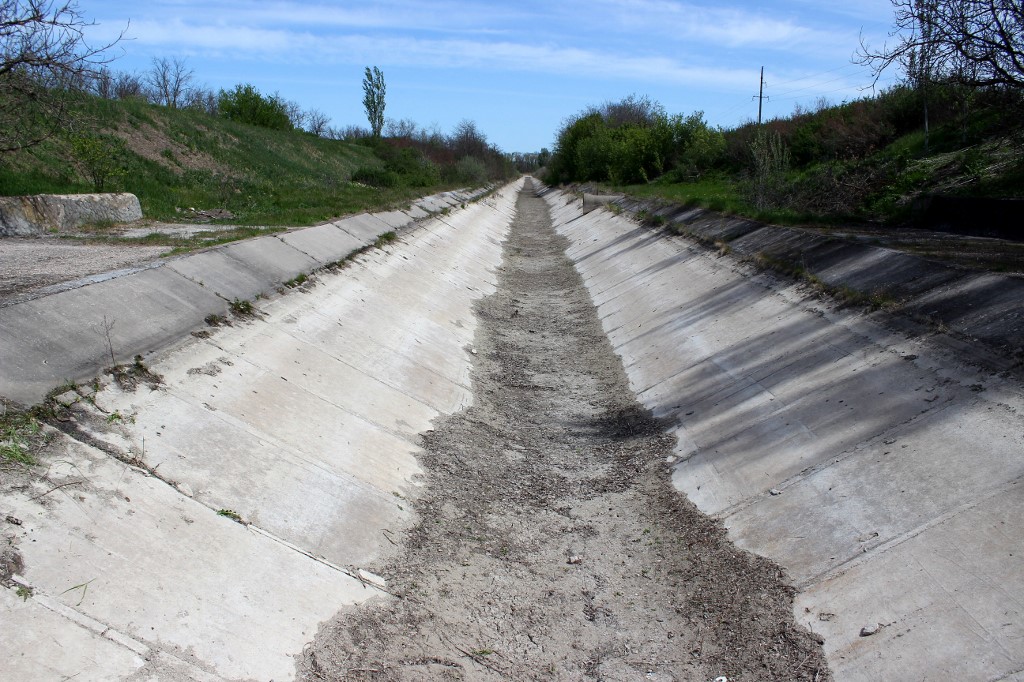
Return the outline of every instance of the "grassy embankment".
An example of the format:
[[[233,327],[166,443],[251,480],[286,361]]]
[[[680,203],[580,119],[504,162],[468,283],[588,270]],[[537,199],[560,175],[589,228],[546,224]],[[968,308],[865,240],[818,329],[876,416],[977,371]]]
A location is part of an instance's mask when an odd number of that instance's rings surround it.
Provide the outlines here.
[[[146,218],[172,222],[191,222],[197,211],[226,210],[234,217],[210,220],[210,233],[194,239],[154,234],[139,241],[152,244],[168,243],[181,249],[236,239],[287,226],[310,225],[355,212],[406,207],[411,199],[466,183],[441,180],[439,173],[421,173],[406,183],[402,172],[410,166],[408,158],[398,158],[385,144],[371,145],[320,138],[301,131],[282,131],[248,125],[190,110],[166,108],[135,100],[113,101],[84,96],[76,103],[77,126],[35,147],[0,157],[0,195],[96,192],[95,171],[103,176],[103,191],[126,191],[138,195]],[[351,181],[353,174],[371,176],[394,167],[399,171],[388,176],[398,180],[379,187]],[[104,229],[97,229],[93,238],[103,238]],[[430,163],[418,158],[413,165]],[[92,144],[83,151],[82,140]]]

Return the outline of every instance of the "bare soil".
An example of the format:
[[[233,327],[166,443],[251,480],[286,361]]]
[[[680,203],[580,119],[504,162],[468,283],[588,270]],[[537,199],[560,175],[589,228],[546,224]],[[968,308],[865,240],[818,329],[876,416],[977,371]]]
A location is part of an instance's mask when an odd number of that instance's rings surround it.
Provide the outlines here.
[[[666,463],[675,439],[635,401],[581,280],[564,253],[567,242],[553,231],[546,206],[527,188],[519,198],[496,293],[478,303],[473,407],[440,421],[424,439],[425,494],[413,502],[419,518],[385,566],[377,567],[394,596],[347,609],[323,627],[300,661],[300,680],[715,680],[830,680],[819,642],[792,620],[792,591],[778,565],[731,546],[721,525],[705,516],[672,488]]]

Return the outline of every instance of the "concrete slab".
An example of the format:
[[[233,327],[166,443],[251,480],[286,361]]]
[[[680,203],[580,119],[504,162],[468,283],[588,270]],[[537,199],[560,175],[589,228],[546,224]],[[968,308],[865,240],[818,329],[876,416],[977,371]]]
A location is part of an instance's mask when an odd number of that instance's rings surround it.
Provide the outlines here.
[[[418,220],[429,216],[431,214],[415,204],[411,204],[409,208],[403,212],[408,215],[414,220]]]
[[[223,248],[209,251],[189,255],[166,263],[166,268],[197,284],[217,296],[229,302],[236,300],[252,300],[281,286],[281,281],[272,280],[231,256]]]
[[[80,484],[43,498],[44,504],[25,495],[4,499],[4,512],[19,517],[18,546],[26,565],[25,577],[34,591],[33,600],[45,600],[66,612],[63,617],[121,643],[123,649],[160,650],[187,663],[197,662],[223,679],[289,679],[294,673],[294,659],[322,621],[332,616],[338,605],[365,598],[366,587],[357,580],[230,519],[186,497],[162,481],[141,474],[96,449],[70,442],[59,461],[50,463],[48,481],[37,482],[31,495],[43,493],[50,486],[79,479]],[[24,651],[35,663],[52,658],[38,643],[41,637],[68,636],[56,646],[76,653],[82,634],[66,625],[55,630],[28,630],[22,636],[34,636],[37,645]],[[95,660],[96,679],[115,679],[135,660],[120,650],[109,660]],[[3,649],[5,660],[13,653]],[[33,627],[49,626],[35,621]]]
[[[419,199],[414,204],[428,213],[437,213],[449,208],[457,202],[442,195],[433,195]]]
[[[989,496],[978,498],[975,505],[958,513],[939,518],[937,523],[895,545],[872,560],[859,563],[847,571],[816,584],[797,597],[795,610],[803,615],[801,621],[825,637],[825,649],[838,679],[861,681],[893,679],[999,680],[1019,678],[1024,640],[1024,554],[1020,551],[1024,538],[1020,521],[1024,512],[1024,482],[1016,482]],[[860,637],[860,629],[875,622],[883,627],[875,636]]]
[[[384,212],[377,212],[370,215],[384,223],[393,230],[400,230],[406,228],[414,222],[414,219],[407,213],[400,211],[388,211]]]
[[[265,291],[270,291],[300,274],[311,272],[318,264],[317,260],[291,246],[274,236],[267,236],[254,239],[235,242],[222,247],[227,256],[238,261],[252,273],[265,283]]]
[[[103,635],[103,629],[72,621],[44,605],[53,601],[41,595],[37,598],[18,596],[14,589],[0,589],[0,610],[4,615],[4,627],[0,629],[0,651],[6,652],[3,666],[6,679],[15,680],[61,681],[76,678],[98,680],[107,675],[123,678],[130,676],[145,664],[143,656]],[[50,632],[52,638],[44,657],[37,656],[38,632]],[[57,609],[64,606],[58,602]]]
[[[392,230],[390,226],[382,220],[372,215],[363,213],[331,223],[337,228],[351,235],[363,245],[372,244],[378,236]]]
[[[361,241],[332,224],[328,224],[287,232],[277,236],[280,240],[316,261],[319,266],[340,261],[364,245]]]
[[[0,395],[25,404],[32,404],[42,399],[49,390],[65,381],[80,381],[94,376],[100,368],[110,365],[110,348],[118,362],[130,361],[134,355],[173,343],[189,330],[204,326],[203,319],[212,312],[226,313],[226,303],[211,291],[167,268],[157,268],[18,304],[0,309]],[[104,319],[109,327],[110,341],[108,346]]]
[[[572,242],[568,250],[598,309],[599,317],[643,404],[672,424],[678,440],[673,482],[703,510],[721,518],[735,542],[780,563],[803,592],[797,599],[795,617],[825,636],[825,647],[837,680],[916,679],[1011,679],[1024,669],[1022,586],[1024,571],[1018,553],[1024,442],[1023,393],[1019,385],[963,367],[954,350],[926,339],[901,338],[862,314],[832,310],[792,284],[674,238],[657,235],[603,209],[583,215],[578,201],[555,192],[545,193],[558,230]],[[991,336],[1016,333],[1011,312],[1012,293],[996,290],[999,278],[983,278],[953,287],[945,276],[912,279],[923,295],[918,306],[942,307],[958,297],[977,301],[954,325]],[[862,283],[897,281],[894,259],[820,240],[811,246],[818,267],[836,277],[852,276]],[[798,236],[742,226],[739,244],[782,252],[797,247]],[[862,626],[881,623],[881,633],[861,638]]]

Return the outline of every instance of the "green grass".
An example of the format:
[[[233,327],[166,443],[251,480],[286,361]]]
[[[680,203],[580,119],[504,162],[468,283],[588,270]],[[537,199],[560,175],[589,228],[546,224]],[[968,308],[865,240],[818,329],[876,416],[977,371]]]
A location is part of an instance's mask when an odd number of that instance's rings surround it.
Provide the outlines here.
[[[38,439],[41,433],[41,424],[35,416],[29,413],[8,409],[0,418],[0,461],[7,461],[30,466],[37,463],[33,454],[34,444]]]
[[[382,167],[384,162],[369,146],[321,138],[299,131],[279,131],[250,126],[188,110],[173,110],[139,101],[110,101],[86,97],[76,105],[85,129],[127,138],[127,149],[121,157],[124,173],[112,181],[106,191],[126,191],[138,195],[145,217],[168,221],[181,221],[180,210],[224,208],[234,214],[233,223],[252,226],[298,226],[314,224],[347,214],[396,207],[431,191],[452,188],[444,183],[429,188],[405,186],[378,189],[349,181],[357,168]],[[93,192],[73,154],[71,141],[60,136],[28,150],[0,156],[0,195]]]
[[[700,207],[724,213],[740,213],[747,208],[738,187],[731,180],[720,177],[713,177],[694,182],[674,183],[661,183],[657,182],[639,185],[628,185],[614,188],[618,191],[638,197],[658,197],[689,206]]]

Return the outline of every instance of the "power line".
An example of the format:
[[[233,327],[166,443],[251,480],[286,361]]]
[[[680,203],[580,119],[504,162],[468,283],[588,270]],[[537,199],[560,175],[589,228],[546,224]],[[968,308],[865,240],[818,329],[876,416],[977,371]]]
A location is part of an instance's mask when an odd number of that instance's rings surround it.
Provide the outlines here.
[[[786,91],[778,94],[777,97],[807,90],[812,90],[831,83],[847,80],[845,76],[843,76],[825,81],[815,83],[807,86]]]
[[[824,75],[851,68],[862,69],[859,65],[850,63],[833,69],[810,74],[786,81],[783,81],[774,85],[776,86],[782,86],[798,82],[812,79]]]

